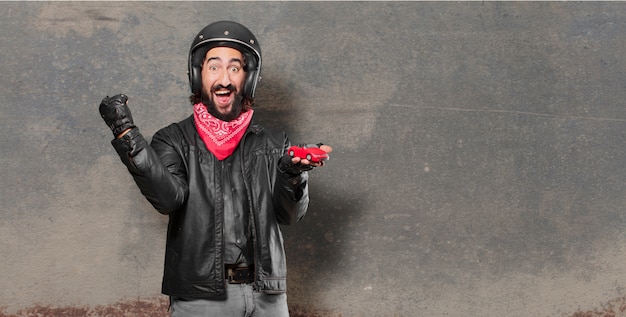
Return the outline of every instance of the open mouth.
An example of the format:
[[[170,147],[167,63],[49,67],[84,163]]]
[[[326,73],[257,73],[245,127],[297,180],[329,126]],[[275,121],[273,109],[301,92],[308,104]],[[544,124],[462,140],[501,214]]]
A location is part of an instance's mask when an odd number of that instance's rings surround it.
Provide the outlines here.
[[[217,95],[218,96],[228,96],[233,92],[236,90],[235,86],[231,84],[227,86],[219,85],[218,85],[213,88],[213,93]]]
[[[221,103],[222,104],[226,104],[230,103],[232,94],[235,90],[235,87],[231,85],[227,86],[223,86],[219,85],[213,89],[213,92],[215,96],[217,102]]]
[[[223,97],[229,96],[232,92],[231,90],[227,89],[220,89],[213,92],[218,96]]]

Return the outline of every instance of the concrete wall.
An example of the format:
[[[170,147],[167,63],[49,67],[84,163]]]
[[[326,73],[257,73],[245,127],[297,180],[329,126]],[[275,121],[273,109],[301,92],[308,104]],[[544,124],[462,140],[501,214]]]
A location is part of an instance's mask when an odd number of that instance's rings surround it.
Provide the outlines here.
[[[49,315],[79,315],[95,310],[117,309],[115,314],[156,304],[165,317],[166,301],[160,292],[166,218],[154,211],[140,194],[109,143],[111,136],[96,110],[105,94],[128,93],[135,120],[147,137],[163,126],[189,116],[186,56],[192,37],[209,22],[228,18],[244,23],[257,35],[264,53],[263,79],[258,90],[257,114],[265,123],[284,127],[295,142],[324,142],[336,148],[328,166],[311,174],[311,205],[307,218],[297,226],[284,228],[289,264],[289,298],[292,309],[304,315],[319,312],[347,316],[563,316],[600,307],[623,297],[626,291],[625,181],[626,95],[626,4],[619,2],[460,2],[226,2],[7,2],[0,4],[0,170],[2,174],[0,228],[0,304],[6,315],[46,307]]]

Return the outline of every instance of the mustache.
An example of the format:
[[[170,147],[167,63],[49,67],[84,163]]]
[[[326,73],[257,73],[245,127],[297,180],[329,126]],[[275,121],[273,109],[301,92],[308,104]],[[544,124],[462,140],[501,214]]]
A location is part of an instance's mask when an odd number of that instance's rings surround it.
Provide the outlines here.
[[[224,90],[225,89],[231,91],[229,92],[234,92],[236,91],[236,87],[232,84],[230,84],[226,86],[220,85],[222,84],[218,84],[212,87],[212,89],[213,92],[220,90]]]

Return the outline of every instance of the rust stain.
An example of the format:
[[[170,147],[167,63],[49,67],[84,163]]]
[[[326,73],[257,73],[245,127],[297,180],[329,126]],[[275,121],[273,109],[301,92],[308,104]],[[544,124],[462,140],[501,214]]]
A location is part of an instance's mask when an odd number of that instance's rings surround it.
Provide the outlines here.
[[[584,311],[578,311],[570,317],[626,317],[626,296],[621,298],[610,301],[601,308],[590,311],[582,312]]]
[[[0,317],[169,317],[169,299],[165,296],[157,298],[133,300],[129,301],[121,301],[111,305],[90,307],[75,307],[71,306],[65,307],[60,307],[44,306],[38,305],[20,310],[13,314],[5,313],[6,307],[0,307]],[[341,314],[297,307],[290,307],[290,317],[344,317]]]
[[[83,307],[65,307],[35,306],[20,310],[14,314],[9,314],[5,313],[5,309],[0,308],[0,317],[93,317],[158,317],[162,316],[165,317],[169,316],[168,308],[170,299],[161,297],[151,299],[141,300],[123,301],[107,306]]]
[[[169,300],[166,296],[158,298],[133,300],[129,301],[121,301],[111,305],[106,306],[84,307],[67,307],[35,306],[20,310],[13,314],[5,313],[6,307],[0,307],[0,317],[169,317]],[[588,311],[578,311],[571,315],[566,315],[570,317],[626,317],[626,296],[608,302],[600,308]],[[290,308],[290,317],[343,317],[347,316],[340,313],[296,306]],[[395,317],[402,317],[398,315],[391,315]]]
[[[343,317],[341,314],[329,312],[323,312],[318,310],[291,305],[289,308],[290,317]]]

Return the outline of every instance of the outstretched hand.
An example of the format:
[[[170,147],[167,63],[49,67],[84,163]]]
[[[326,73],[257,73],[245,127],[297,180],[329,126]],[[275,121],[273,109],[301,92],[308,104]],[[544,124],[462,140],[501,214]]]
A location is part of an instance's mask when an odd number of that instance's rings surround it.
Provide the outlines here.
[[[279,161],[278,168],[281,172],[292,175],[298,175],[303,172],[309,171],[316,167],[323,166],[325,161],[329,158],[328,153],[332,152],[332,147],[320,143],[315,145],[298,145],[290,147],[287,152]],[[310,149],[315,147],[315,151],[309,152],[305,149]]]
[[[301,158],[296,156],[292,158],[292,163],[294,164],[309,165],[315,167],[319,167],[324,166],[325,159],[319,162],[312,162],[308,160],[305,158]],[[327,153],[331,153],[332,151],[332,147],[324,144],[319,144],[319,148]]]

